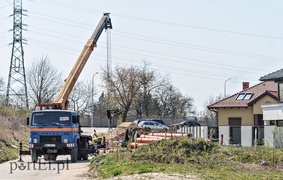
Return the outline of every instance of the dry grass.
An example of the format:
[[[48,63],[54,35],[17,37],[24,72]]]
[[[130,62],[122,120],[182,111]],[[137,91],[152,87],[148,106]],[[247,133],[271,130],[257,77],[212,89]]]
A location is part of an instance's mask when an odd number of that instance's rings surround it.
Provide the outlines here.
[[[0,163],[6,161],[17,158],[18,157],[19,145],[20,142],[24,142],[23,143],[25,149],[27,148],[27,144],[29,137],[29,130],[26,124],[26,116],[22,115],[3,115],[3,113],[1,113],[0,118]]]
[[[4,116],[0,115],[0,125],[1,123],[0,130],[0,138],[4,139],[10,142],[17,140],[22,141],[26,141],[28,137],[29,133],[28,135],[29,130],[27,125],[26,124],[26,119],[23,119],[26,117],[20,116],[14,116],[16,115],[8,116]]]

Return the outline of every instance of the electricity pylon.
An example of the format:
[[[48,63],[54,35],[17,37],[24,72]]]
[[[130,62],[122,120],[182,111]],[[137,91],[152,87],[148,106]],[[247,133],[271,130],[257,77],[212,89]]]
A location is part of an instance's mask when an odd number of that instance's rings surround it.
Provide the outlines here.
[[[28,110],[28,101],[26,81],[24,61],[24,56],[23,45],[22,45],[24,40],[22,37],[23,26],[25,26],[26,25],[22,23],[22,16],[26,14],[22,14],[24,13],[22,12],[27,11],[22,9],[22,0],[14,0],[14,12],[12,16],[13,16],[13,35],[12,52],[10,64],[10,68],[9,72],[7,89],[6,98],[6,104],[9,105],[19,108],[27,108]]]

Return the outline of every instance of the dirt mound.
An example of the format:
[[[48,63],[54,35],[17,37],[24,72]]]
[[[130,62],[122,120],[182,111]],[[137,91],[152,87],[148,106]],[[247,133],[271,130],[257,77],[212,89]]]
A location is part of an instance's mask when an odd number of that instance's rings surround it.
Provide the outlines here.
[[[118,142],[123,142],[127,141],[131,138],[132,134],[132,130],[134,129],[138,129],[139,128],[135,123],[131,122],[124,122],[119,125],[119,126],[114,129],[111,129],[106,136],[106,140],[108,144],[108,148],[113,148],[113,143]]]
[[[122,123],[117,127],[114,129],[110,130],[110,131],[107,135],[107,140],[119,141],[120,140],[125,140],[126,137],[125,136],[127,131],[128,131],[128,135],[132,133],[132,129],[137,128],[139,127],[134,123],[132,122],[125,122],[123,123]]]

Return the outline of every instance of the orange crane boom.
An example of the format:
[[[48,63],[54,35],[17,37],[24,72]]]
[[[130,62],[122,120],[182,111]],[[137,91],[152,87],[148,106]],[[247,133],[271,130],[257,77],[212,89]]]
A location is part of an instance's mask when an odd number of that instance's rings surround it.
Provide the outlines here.
[[[65,81],[59,92],[57,96],[52,103],[46,103],[38,105],[39,109],[42,109],[43,107],[47,107],[51,109],[68,109],[68,102],[67,100],[76,82],[82,71],[92,52],[95,47],[97,47],[97,42],[101,34],[104,29],[112,29],[112,25],[111,20],[109,16],[109,13],[104,13],[98,25],[93,33],[91,37],[87,42],[82,51],[69,75]]]

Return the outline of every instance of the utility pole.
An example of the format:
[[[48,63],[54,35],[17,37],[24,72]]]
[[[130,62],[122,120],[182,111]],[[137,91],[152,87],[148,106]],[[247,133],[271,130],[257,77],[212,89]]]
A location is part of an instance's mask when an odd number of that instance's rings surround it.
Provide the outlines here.
[[[91,91],[91,127],[95,126],[94,125],[94,104],[93,100],[94,92],[94,76],[98,74],[98,72],[94,73],[96,74],[93,74],[92,78],[92,82],[90,83],[92,84]]]
[[[14,0],[14,12],[12,16],[13,16],[13,35],[12,52],[10,64],[10,68],[9,72],[7,89],[6,98],[6,103],[7,105],[11,105],[19,108],[23,108],[24,107],[28,109],[28,102],[27,91],[25,71],[24,60],[23,41],[25,41],[22,37],[22,31],[26,29],[21,28],[26,25],[22,23],[22,16],[27,14],[22,13],[27,11],[22,9],[22,0]]]
[[[232,78],[229,78],[225,80],[224,85],[224,98],[226,98],[226,85],[227,81],[231,79]]]
[[[111,49],[111,29],[109,28],[106,29],[107,37],[107,72],[108,78],[111,78],[112,76],[112,64]]]

